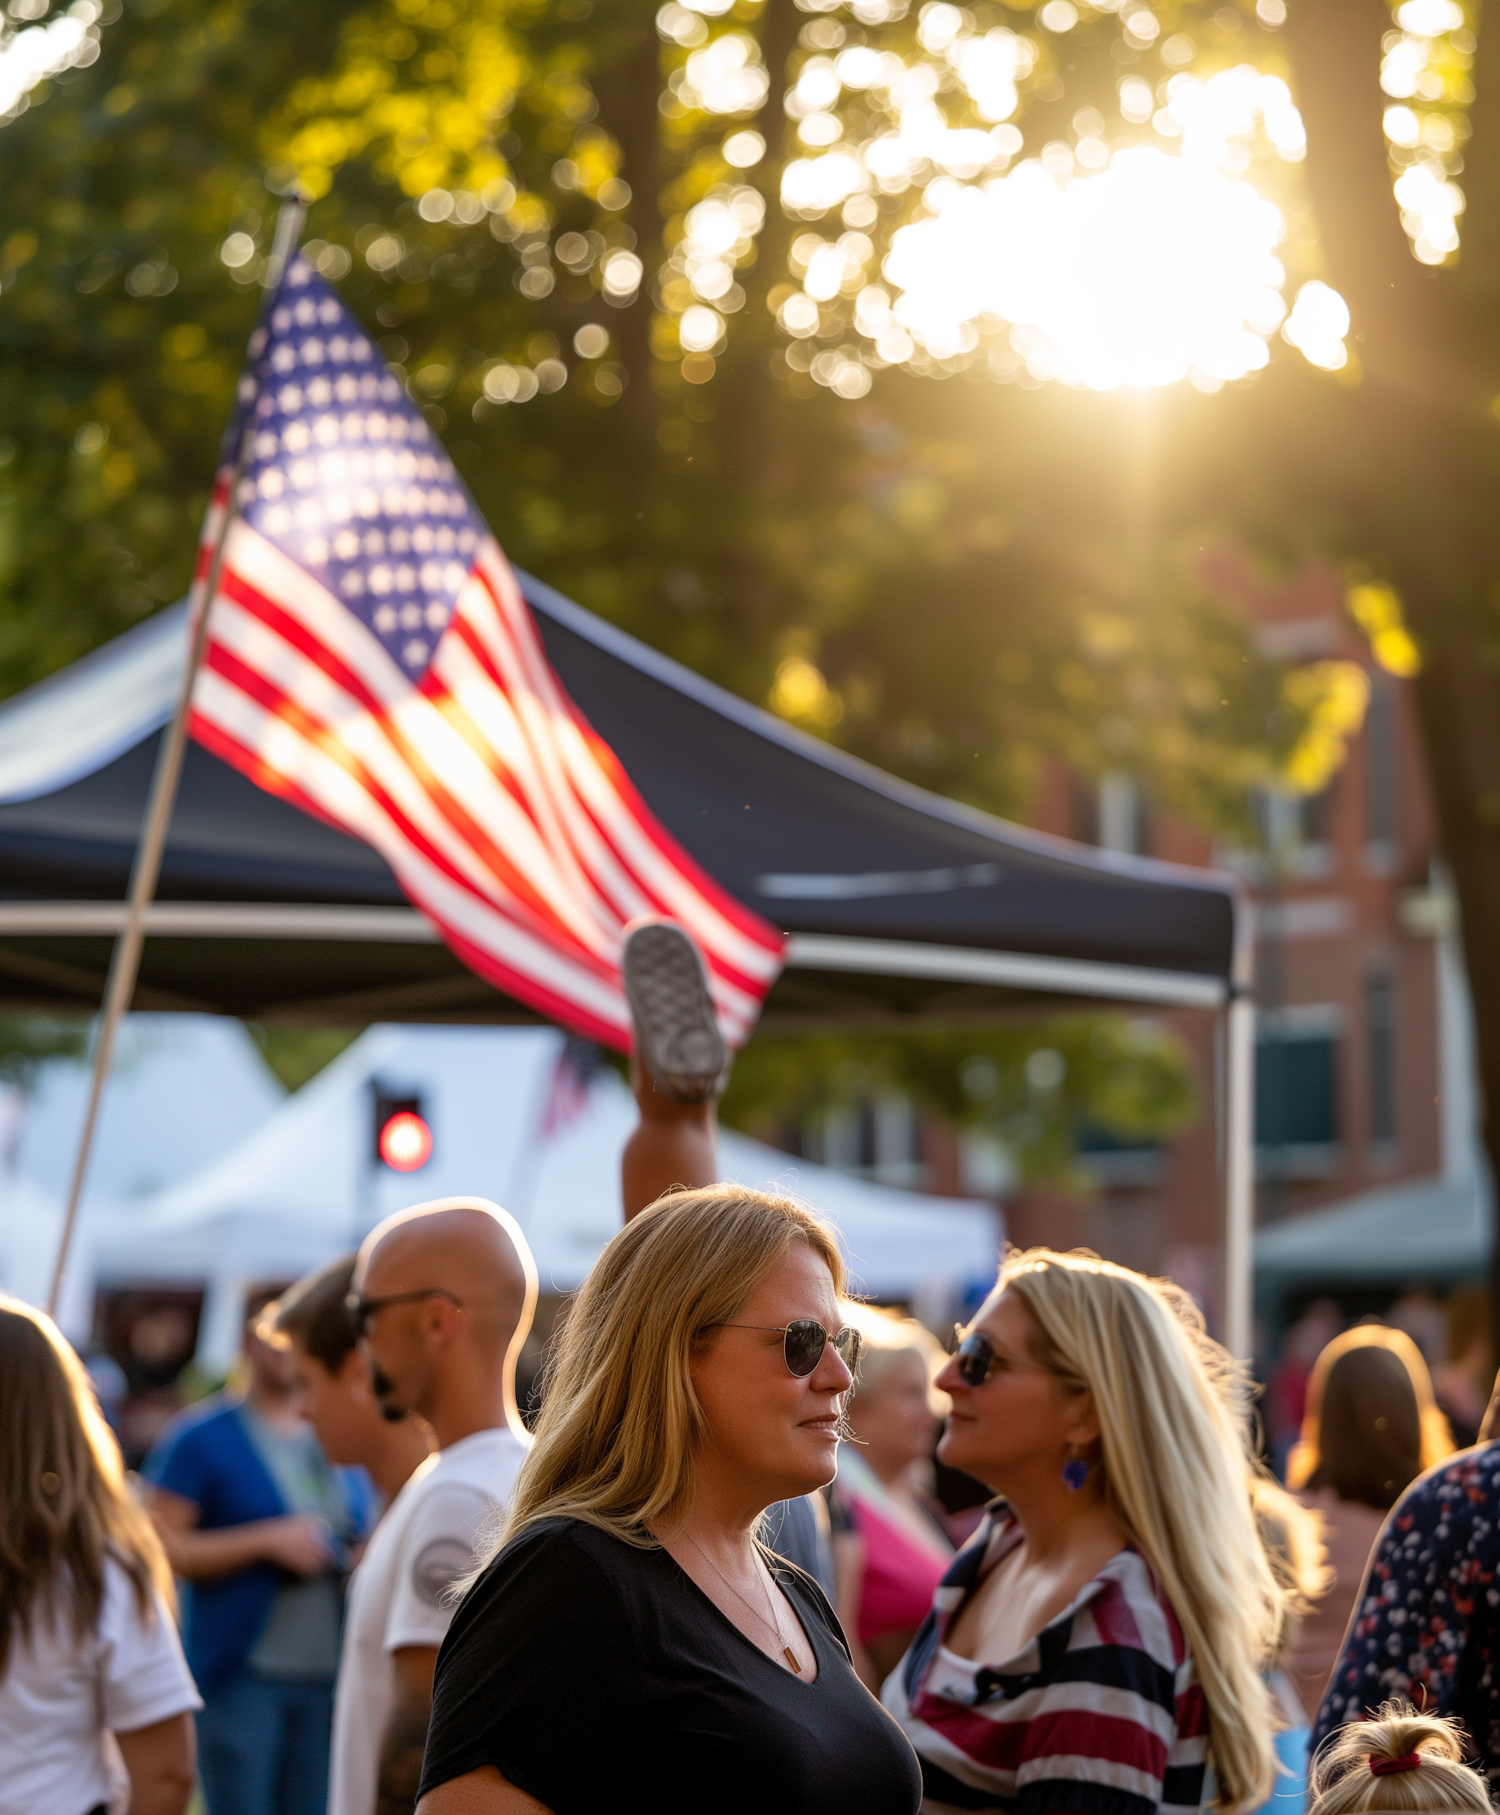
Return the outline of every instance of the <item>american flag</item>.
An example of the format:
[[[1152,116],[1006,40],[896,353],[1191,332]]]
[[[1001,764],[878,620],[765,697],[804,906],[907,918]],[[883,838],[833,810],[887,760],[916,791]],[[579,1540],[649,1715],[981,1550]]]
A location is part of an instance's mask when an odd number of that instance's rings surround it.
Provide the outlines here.
[[[456,955],[499,989],[573,1031],[623,1050],[631,1028],[619,970],[622,928],[638,914],[667,914],[692,934],[705,958],[722,1033],[733,1047],[745,1040],[782,962],[782,935],[716,884],[653,817],[616,758],[568,698],[550,666],[512,570],[428,424],[354,318],[303,257],[293,259],[256,332],[199,550],[197,610],[247,422],[250,447],[211,608],[205,656],[193,697],[192,735],[255,782],[374,846]]]

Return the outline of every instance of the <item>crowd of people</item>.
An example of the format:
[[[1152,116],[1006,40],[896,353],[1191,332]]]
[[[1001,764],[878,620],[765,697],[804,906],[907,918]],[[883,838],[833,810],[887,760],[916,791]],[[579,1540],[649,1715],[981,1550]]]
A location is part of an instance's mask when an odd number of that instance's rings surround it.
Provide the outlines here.
[[[0,1297],[0,1815],[183,1815],[198,1785],[207,1815],[592,1815],[609,1807],[868,1815],[990,1809],[1025,1815],[1139,1815],[1204,1807],[1294,1815],[1387,1809],[1489,1809],[1500,1763],[1500,1441],[1456,1451],[1420,1349],[1403,1331],[1373,1322],[1331,1332],[1309,1365],[1283,1487],[1255,1457],[1244,1379],[1178,1289],[1084,1253],[1012,1252],[950,1353],[914,1320],[852,1302],[832,1227],[796,1200],[717,1181],[714,1106],[727,1063],[692,942],[660,921],[626,942],[640,1120],[622,1168],[626,1220],[559,1321],[529,1433],[516,1403],[515,1365],[536,1305],[537,1275],[520,1228],[480,1198],[417,1205],[290,1289],[247,1301],[242,1357],[230,1386],[172,1421],[132,1482],[79,1359],[43,1313]],[[987,1503],[956,1514],[937,1496],[935,1466],[982,1482]]]

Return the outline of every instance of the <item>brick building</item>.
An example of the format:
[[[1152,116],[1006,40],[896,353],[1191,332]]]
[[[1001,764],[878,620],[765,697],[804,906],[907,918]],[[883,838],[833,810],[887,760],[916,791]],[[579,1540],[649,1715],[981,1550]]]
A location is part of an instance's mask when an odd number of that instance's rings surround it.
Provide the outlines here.
[[[1369,710],[1329,788],[1313,798],[1272,791],[1254,802],[1268,856],[1217,847],[1203,830],[1156,811],[1125,772],[1085,787],[1059,763],[1046,772],[1029,818],[1037,828],[1128,853],[1238,869],[1255,900],[1257,1006],[1257,1216],[1268,1255],[1293,1231],[1290,1255],[1261,1268],[1261,1313],[1275,1328],[1314,1292],[1334,1291],[1350,1314],[1380,1307],[1415,1284],[1443,1290],[1481,1267],[1484,1217],[1473,1151],[1474,1094],[1468,1016],[1450,898],[1443,886],[1410,688],[1378,666],[1327,571],[1311,570],[1292,583],[1269,584],[1227,564],[1215,579],[1241,601],[1267,654],[1300,662],[1336,658],[1361,664],[1370,679]],[[1190,1052],[1203,1110],[1194,1125],[1162,1148],[1099,1147],[1085,1157],[1098,1189],[1086,1200],[1035,1190],[1003,1192],[1012,1240],[1088,1246],[1127,1264],[1177,1277],[1216,1318],[1221,1295],[1223,1198],[1217,1017],[1185,1010],[1164,1016]],[[924,1125],[896,1098],[847,1112],[803,1142],[810,1155],[901,1184],[981,1194],[1002,1188],[994,1154]],[[1441,1232],[1431,1266],[1389,1233],[1406,1225]],[[1388,1263],[1343,1254],[1363,1237],[1390,1251]],[[1339,1224],[1289,1221],[1342,1205]]]

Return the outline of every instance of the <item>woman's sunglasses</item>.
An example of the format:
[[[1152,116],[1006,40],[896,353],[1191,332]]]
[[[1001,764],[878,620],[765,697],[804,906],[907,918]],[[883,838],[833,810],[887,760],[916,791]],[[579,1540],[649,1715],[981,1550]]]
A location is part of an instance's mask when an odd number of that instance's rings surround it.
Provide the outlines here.
[[[997,1359],[996,1352],[983,1334],[975,1332],[961,1339],[954,1353],[954,1360],[960,1377],[967,1387],[976,1388],[984,1384]]]
[[[782,1334],[784,1341],[784,1355],[787,1368],[794,1377],[805,1378],[813,1373],[830,1343],[851,1374],[857,1374],[862,1345],[861,1333],[848,1324],[832,1337],[816,1320],[797,1320],[785,1326],[754,1326],[732,1323],[715,1327],[758,1330]]]

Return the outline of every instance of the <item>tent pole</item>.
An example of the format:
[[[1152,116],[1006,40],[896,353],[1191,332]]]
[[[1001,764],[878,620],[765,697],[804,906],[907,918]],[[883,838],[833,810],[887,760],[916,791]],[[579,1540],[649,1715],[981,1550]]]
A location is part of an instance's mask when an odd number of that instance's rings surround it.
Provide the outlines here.
[[[167,833],[183,764],[192,696],[206,644],[211,604],[217,590],[228,533],[236,513],[239,485],[248,462],[254,423],[252,406],[247,411],[219,526],[206,572],[189,614],[191,634],[174,711],[159,748],[146,815],[133,863],[126,923],[114,946],[96,1038],[90,1093],[75,1161],[48,1299],[48,1315],[56,1315],[119,1023],[134,997],[145,932],[146,915],[156,892]],[[269,292],[276,288],[300,237],[307,204],[298,197],[283,204],[261,284]]]
[[[1252,1358],[1254,1186],[1254,1002],[1247,992],[1233,995],[1226,1010],[1225,1115],[1225,1346],[1236,1360],[1247,1362]]]

